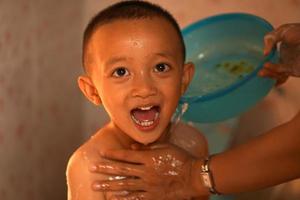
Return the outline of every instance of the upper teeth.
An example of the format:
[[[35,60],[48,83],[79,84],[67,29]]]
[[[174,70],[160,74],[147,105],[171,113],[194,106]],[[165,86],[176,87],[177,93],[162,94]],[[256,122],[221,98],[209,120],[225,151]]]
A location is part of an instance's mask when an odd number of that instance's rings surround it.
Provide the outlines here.
[[[139,107],[139,109],[144,110],[149,110],[154,106],[149,106],[145,107]]]

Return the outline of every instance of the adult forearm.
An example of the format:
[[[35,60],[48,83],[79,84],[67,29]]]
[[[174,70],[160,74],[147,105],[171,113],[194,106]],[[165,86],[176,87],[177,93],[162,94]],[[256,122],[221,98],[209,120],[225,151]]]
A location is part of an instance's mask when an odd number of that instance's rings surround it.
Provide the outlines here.
[[[222,193],[227,194],[237,193],[247,191],[255,190],[278,184],[286,181],[300,177],[300,111],[295,118],[289,122],[275,128],[263,135],[235,148],[215,156],[211,161],[211,170],[214,176],[215,185],[217,190]]]

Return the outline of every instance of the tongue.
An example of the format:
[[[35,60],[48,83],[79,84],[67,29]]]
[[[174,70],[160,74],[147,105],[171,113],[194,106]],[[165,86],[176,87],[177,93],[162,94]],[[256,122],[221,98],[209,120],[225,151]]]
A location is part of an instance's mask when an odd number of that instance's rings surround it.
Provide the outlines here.
[[[132,111],[132,113],[135,119],[139,120],[140,121],[153,121],[155,118],[155,114],[156,116],[157,110],[154,108],[149,109],[151,110],[144,110],[136,109]]]

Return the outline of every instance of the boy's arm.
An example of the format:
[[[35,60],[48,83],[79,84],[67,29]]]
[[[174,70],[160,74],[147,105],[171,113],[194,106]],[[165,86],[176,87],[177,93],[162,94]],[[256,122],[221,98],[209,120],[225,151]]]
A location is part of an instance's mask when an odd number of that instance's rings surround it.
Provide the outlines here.
[[[197,158],[201,158],[206,157],[209,155],[208,150],[208,144],[206,139],[202,133],[196,128],[190,125],[183,123],[178,123],[175,128],[173,133],[170,138],[170,143],[171,143],[183,149],[192,155]]]
[[[208,144],[207,140],[201,132],[193,126],[187,125],[188,126],[188,130],[184,132],[180,133],[187,133],[191,135],[194,139],[194,144],[195,144],[192,152],[191,152],[196,158],[201,159],[202,159],[208,156],[209,154]],[[192,200],[208,200],[209,198],[209,194],[206,195],[192,198]],[[199,174],[200,172],[200,167],[198,170]]]
[[[174,143],[176,145],[182,148],[187,150],[190,154],[199,159],[206,157],[209,155],[207,139],[204,136],[199,130],[194,127],[187,124],[180,123],[176,134],[181,140],[179,141],[189,144],[189,148],[185,147],[182,145]],[[192,198],[192,200],[205,200],[209,199],[209,195],[203,195],[205,196],[201,196]],[[199,172],[200,174],[200,170],[199,168]]]
[[[104,180],[104,176],[100,174],[92,174],[89,170],[89,166],[90,158],[92,158],[94,153],[90,151],[86,151],[82,148],[80,148],[73,154],[68,163],[66,175],[67,176],[68,198],[68,200],[103,200],[105,199],[104,194],[103,192],[97,192],[93,191],[91,186],[92,186],[93,181],[98,180]]]

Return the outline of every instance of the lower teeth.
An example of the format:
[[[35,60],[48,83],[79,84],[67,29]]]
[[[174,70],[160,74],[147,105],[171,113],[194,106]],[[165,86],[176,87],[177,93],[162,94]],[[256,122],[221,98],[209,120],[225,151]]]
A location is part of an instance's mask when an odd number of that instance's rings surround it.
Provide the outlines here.
[[[137,120],[134,116],[131,116],[134,122],[141,126],[145,127],[150,126],[152,125],[157,118],[158,117],[158,113],[156,113],[154,120],[148,121],[141,121]]]

